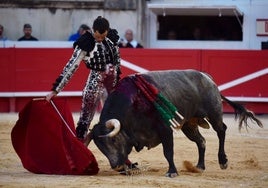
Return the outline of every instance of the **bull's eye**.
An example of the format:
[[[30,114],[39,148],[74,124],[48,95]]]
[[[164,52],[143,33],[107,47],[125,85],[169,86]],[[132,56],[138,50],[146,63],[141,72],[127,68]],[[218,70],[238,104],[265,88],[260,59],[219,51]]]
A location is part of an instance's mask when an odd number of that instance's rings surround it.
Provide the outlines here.
[[[115,138],[111,138],[111,140],[113,143],[117,141],[116,140]]]

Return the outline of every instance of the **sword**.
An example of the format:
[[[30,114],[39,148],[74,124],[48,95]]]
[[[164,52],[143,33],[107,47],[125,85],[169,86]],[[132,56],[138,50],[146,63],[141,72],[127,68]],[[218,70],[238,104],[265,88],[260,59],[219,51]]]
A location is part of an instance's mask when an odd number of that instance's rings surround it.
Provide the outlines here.
[[[55,104],[51,99],[50,102],[57,113],[60,117],[64,123],[65,125],[74,137],[76,137],[75,133],[73,132],[63,117],[59,111]]]

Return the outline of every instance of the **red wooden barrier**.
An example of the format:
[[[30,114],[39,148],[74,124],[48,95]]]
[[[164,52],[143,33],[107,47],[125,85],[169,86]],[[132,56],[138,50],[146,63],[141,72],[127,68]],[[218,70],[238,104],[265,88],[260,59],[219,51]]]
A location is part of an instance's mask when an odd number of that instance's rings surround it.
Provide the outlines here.
[[[121,49],[121,53],[122,59],[127,60],[125,61],[131,62],[147,70],[156,70],[179,69],[195,69],[200,70],[201,68],[201,58],[200,60],[201,51],[199,50],[173,50],[161,49],[163,50],[155,49],[131,49],[133,50],[125,49]],[[131,70],[133,71],[126,70],[124,70],[129,68],[123,67],[123,72],[126,76],[127,75],[136,71]]]
[[[229,82],[240,79],[239,83],[231,87],[231,84],[226,86],[224,90],[222,90],[222,94],[229,96],[254,97],[268,97],[268,86],[264,83],[268,83],[268,77],[267,73],[268,63],[268,53],[265,51],[227,51],[206,50],[202,52],[202,69],[211,75],[217,84],[220,86]]]
[[[267,51],[256,51],[242,50],[244,51],[234,50],[236,51],[228,50],[221,51],[215,50],[207,50],[202,52],[202,70],[203,70],[210,74],[218,85],[220,90],[223,95],[228,96],[232,96],[243,99],[252,98],[250,102],[241,102],[249,109],[257,113],[268,113],[268,106],[267,102],[268,92],[268,55]],[[234,110],[229,107],[225,106],[225,112],[231,112]],[[265,102],[255,102],[253,101],[267,101]]]
[[[204,71],[212,75],[214,80],[219,86],[225,96],[240,97],[239,100],[245,100],[246,105],[252,110],[258,113],[268,113],[268,89],[267,85],[268,81],[268,54],[266,51],[232,50],[194,50],[140,49],[121,49],[122,67],[123,76],[137,72],[149,70],[186,69],[195,69]],[[41,93],[30,93],[39,97],[44,96],[50,89],[54,81],[70,57],[72,50],[71,48],[55,48],[51,49],[45,48],[2,48],[0,51],[0,67],[2,71],[0,75],[1,82],[0,93],[0,112],[20,111],[26,103],[32,96],[22,97],[22,94],[16,92],[43,92]],[[78,70],[62,93],[77,91],[81,92],[84,86],[89,71],[82,63]],[[81,97],[79,94],[67,93],[72,111],[80,111]],[[225,110],[227,112],[232,111],[226,105]]]

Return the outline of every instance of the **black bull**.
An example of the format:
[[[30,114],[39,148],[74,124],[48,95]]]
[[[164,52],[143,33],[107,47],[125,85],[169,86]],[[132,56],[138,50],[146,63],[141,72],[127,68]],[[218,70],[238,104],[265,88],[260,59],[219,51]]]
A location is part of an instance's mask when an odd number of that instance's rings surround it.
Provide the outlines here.
[[[106,100],[102,111],[100,117],[99,123],[95,125],[89,135],[94,141],[97,146],[108,159],[112,168],[118,171],[124,169],[125,163],[133,147],[139,152],[143,147],[152,148],[162,143],[165,158],[167,159],[169,166],[166,176],[173,177],[177,175],[177,170],[174,163],[173,157],[174,153],[173,132],[171,128],[164,123],[156,109],[136,85],[133,81],[135,75],[131,75],[122,79],[115,90],[110,94]],[[171,70],[167,71],[157,71],[141,74],[148,82],[152,84],[169,100],[175,105],[179,112],[184,117],[184,121],[180,121],[183,125],[181,130],[189,139],[197,144],[199,157],[196,167],[202,170],[206,169],[204,159],[206,143],[204,138],[200,133],[197,125],[206,124],[210,124],[217,133],[219,141],[218,159],[221,169],[227,169],[228,162],[224,147],[225,139],[225,134],[227,127],[223,122],[222,99],[232,106],[240,117],[239,126],[244,122],[247,127],[247,119],[251,118],[261,127],[261,122],[249,111],[242,106],[227,99],[221,95],[216,85],[208,75],[194,70]]]

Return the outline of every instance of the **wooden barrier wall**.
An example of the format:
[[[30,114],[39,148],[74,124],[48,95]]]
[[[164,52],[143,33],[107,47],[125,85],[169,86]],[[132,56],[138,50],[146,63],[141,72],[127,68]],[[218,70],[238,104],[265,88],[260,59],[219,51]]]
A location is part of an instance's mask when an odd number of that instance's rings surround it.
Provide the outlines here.
[[[122,67],[123,76],[137,72],[152,70],[183,69],[197,69],[209,73],[218,85],[222,93],[226,96],[243,103],[250,109],[258,113],[268,113],[268,51],[252,50],[187,50],[165,49],[121,49]],[[59,74],[71,55],[73,49],[65,48],[0,48],[0,67],[2,71],[0,75],[1,82],[0,93],[0,112],[6,112],[13,111],[17,112],[21,110],[27,101],[34,97],[44,97],[51,88],[52,84]],[[79,92],[81,92],[88,75],[89,71],[82,63],[77,72],[62,93],[66,96],[71,107],[71,111],[80,111],[81,97]],[[228,106],[224,106],[224,112],[232,111]]]

